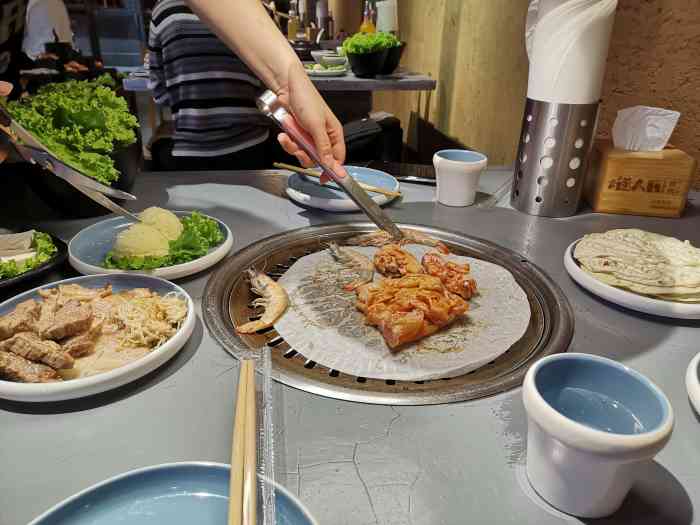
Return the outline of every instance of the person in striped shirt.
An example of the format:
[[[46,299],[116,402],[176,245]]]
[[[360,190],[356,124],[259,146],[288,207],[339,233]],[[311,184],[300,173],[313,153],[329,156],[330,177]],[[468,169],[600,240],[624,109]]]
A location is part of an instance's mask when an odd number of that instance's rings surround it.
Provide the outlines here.
[[[150,83],[156,102],[171,107],[175,123],[174,137],[155,150],[154,155],[166,169],[250,169],[270,167],[273,160],[279,160],[284,154],[279,145],[306,165],[312,164],[305,154],[284,134],[271,138],[271,122],[255,108],[255,98],[264,88],[260,78],[277,93],[300,122],[312,135],[322,151],[335,163],[342,163],[345,152],[341,126],[309,80],[297,56],[257,0],[159,0],[153,10],[149,38]],[[218,38],[208,27],[213,27],[222,38]],[[194,10],[203,15],[201,19]]]

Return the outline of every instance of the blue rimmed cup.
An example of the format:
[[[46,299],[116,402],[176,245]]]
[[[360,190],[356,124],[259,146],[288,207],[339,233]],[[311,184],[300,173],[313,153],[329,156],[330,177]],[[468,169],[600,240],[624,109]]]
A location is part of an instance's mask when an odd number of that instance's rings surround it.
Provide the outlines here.
[[[474,203],[481,173],[487,167],[488,159],[484,154],[469,150],[451,149],[437,151],[432,158],[435,170],[437,187],[436,196],[439,203],[447,206],[460,207],[469,206]]]
[[[523,399],[528,418],[527,473],[530,483],[539,495],[557,509],[577,517],[596,518],[610,515],[618,509],[638,476],[640,465],[649,461],[665,446],[671,435],[674,417],[670,402],[660,389],[643,375],[618,362],[602,357],[577,353],[566,353],[549,356],[538,361],[528,370],[523,387]]]

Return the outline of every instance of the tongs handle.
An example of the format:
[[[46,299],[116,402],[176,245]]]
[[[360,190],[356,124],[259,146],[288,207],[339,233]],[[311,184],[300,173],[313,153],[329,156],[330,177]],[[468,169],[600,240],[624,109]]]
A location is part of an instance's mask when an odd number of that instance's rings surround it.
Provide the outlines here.
[[[268,90],[257,101],[258,107],[262,112],[276,122],[307,154],[315,163],[321,167],[326,174],[344,190],[355,204],[381,229],[388,232],[395,239],[401,239],[403,235],[397,226],[358,183],[350,175],[342,176],[324,162],[321,158],[310,135],[301,127],[293,116],[285,108],[280,105],[276,94]]]

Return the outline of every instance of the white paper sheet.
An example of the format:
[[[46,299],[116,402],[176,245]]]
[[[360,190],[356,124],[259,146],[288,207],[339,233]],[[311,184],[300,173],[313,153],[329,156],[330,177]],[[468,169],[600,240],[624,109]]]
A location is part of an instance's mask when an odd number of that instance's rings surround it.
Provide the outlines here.
[[[480,293],[470,301],[470,309],[464,319],[458,320],[451,326],[395,354],[391,353],[378,330],[364,324],[364,315],[355,309],[355,293],[343,291],[342,285],[352,280],[353,272],[341,269],[327,251],[312,254],[297,261],[279,280],[289,294],[290,306],[285,314],[275,325],[276,330],[291,346],[305,357],[340,372],[361,377],[413,381],[459,376],[484,365],[501,355],[520,339],[527,329],[531,314],[528,299],[509,271],[497,265],[481,260],[450,255],[451,260],[469,263]],[[409,246],[408,250],[419,259],[430,249],[420,246]],[[377,248],[354,248],[371,258]]]

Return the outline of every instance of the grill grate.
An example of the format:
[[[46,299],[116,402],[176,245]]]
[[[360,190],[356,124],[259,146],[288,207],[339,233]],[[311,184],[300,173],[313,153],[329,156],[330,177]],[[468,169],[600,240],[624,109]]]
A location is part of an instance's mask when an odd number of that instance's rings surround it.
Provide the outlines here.
[[[419,230],[445,242],[455,254],[471,256],[500,264],[511,272],[527,295],[532,313],[530,323],[524,336],[505,353],[483,367],[458,377],[437,380],[409,382],[351,376],[309,360],[295,350],[272,328],[250,335],[236,334],[234,326],[260,317],[261,310],[250,303],[255,299],[242,272],[250,266],[267,272],[270,277],[277,280],[299,258],[323,249],[331,239],[342,243],[347,237],[375,230],[370,223],[346,223],[334,225],[308,227],[267,238],[242,250],[226,261],[208,280],[203,299],[203,313],[207,327],[221,345],[235,356],[240,349],[259,348],[267,343],[273,350],[273,377],[280,382],[309,392],[340,399],[377,404],[412,405],[447,403],[478,398],[499,393],[520,385],[529,365],[537,359],[549,354],[566,351],[573,335],[574,324],[572,311],[561,290],[543,272],[516,253],[483,240],[447,231],[413,225],[401,225]]]

